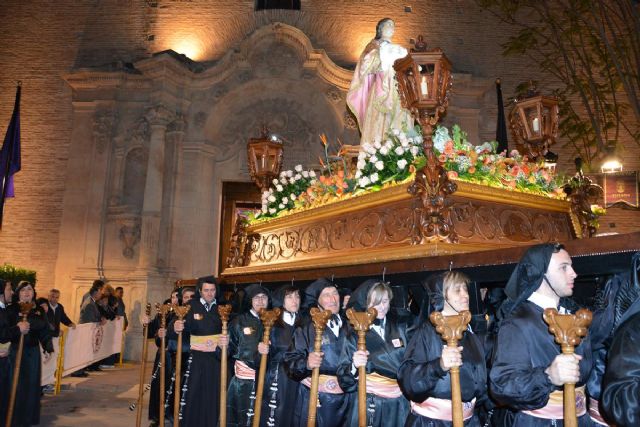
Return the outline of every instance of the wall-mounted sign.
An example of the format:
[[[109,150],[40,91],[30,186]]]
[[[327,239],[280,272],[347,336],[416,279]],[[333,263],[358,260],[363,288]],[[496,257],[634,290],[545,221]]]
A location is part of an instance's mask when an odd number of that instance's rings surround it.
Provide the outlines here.
[[[603,174],[604,203],[606,207],[619,203],[623,203],[632,207],[639,208],[638,173],[636,170],[631,172],[620,172]]]

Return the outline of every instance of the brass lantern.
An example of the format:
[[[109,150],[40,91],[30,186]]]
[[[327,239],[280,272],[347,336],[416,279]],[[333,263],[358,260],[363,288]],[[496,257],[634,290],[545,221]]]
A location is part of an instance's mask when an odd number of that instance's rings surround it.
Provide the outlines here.
[[[431,142],[430,136],[435,125],[446,110],[448,103],[449,91],[452,85],[451,64],[444,54],[441,49],[426,50],[426,45],[423,45],[423,50],[418,51],[414,49],[404,58],[397,60],[394,65],[398,85],[403,107],[410,111],[422,126],[425,140]]]
[[[433,150],[432,136],[434,127],[447,109],[449,92],[452,85],[451,64],[440,48],[428,50],[425,41],[419,36],[415,46],[406,57],[395,61],[394,66],[398,88],[402,104],[422,126],[423,146],[427,164],[422,169],[417,171],[415,180],[408,189],[411,194],[421,199],[423,207],[419,225],[420,231],[420,241],[434,242],[441,241],[453,243],[458,240],[449,215],[447,195],[456,191],[457,185],[449,179],[447,174]]]
[[[263,192],[267,191],[273,179],[279,175],[282,166],[283,146],[282,142],[276,135],[270,134],[266,126],[263,126],[261,136],[257,138],[250,138],[247,145],[248,163],[250,175],[254,182],[260,187]]]
[[[556,142],[558,131],[559,113],[558,100],[554,97],[541,95],[532,90],[527,97],[516,101],[514,109],[510,113],[509,122],[513,134],[518,144],[522,145],[526,148],[528,156],[533,159],[537,159],[546,154],[552,144]]]

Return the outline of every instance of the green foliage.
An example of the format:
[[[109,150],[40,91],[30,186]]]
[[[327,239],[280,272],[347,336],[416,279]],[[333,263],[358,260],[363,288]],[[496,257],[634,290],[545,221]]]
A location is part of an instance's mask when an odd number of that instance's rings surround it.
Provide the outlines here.
[[[0,266],[0,278],[6,281],[10,281],[15,288],[20,281],[24,280],[28,281],[35,286],[36,280],[36,272],[32,270],[23,269],[23,268],[16,267],[10,264],[5,264]]]

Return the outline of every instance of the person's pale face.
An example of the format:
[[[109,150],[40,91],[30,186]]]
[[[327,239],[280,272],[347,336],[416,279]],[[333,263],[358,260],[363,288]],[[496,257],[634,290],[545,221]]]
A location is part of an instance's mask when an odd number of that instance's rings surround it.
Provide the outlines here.
[[[455,315],[462,311],[469,310],[469,296],[466,284],[462,283],[455,283],[447,288],[446,298],[443,310],[443,315]]]
[[[195,293],[195,292],[190,290],[188,291],[184,291],[182,295],[182,304],[185,305],[190,301]]]
[[[5,301],[7,302],[11,301],[11,300],[13,293],[13,289],[11,283],[12,282],[6,282],[4,292]]]
[[[297,313],[299,309],[300,303],[300,298],[299,293],[296,291],[286,295],[284,299],[284,304],[283,304],[286,311],[293,313]]]
[[[330,310],[334,314],[338,314],[340,307],[340,297],[338,291],[335,287],[327,287],[322,290],[318,298],[318,303],[320,307],[326,310]]]
[[[215,284],[204,283],[201,290],[201,295],[204,300],[208,303],[212,303],[215,298],[216,294],[216,288]]]
[[[345,309],[346,309],[351,297],[351,295],[346,295],[343,297],[342,308]]]
[[[171,297],[171,304],[176,305],[178,304],[178,296],[177,292],[172,292]]]
[[[572,261],[567,251],[561,249],[559,252],[552,254],[546,274],[547,279],[551,286],[560,297],[570,297],[573,293],[574,281],[577,276],[572,267]]]
[[[392,37],[394,33],[395,27],[394,23],[390,21],[388,21],[383,25],[382,30],[382,37],[385,39],[390,40]]]
[[[40,305],[42,309],[43,309],[45,313],[48,313],[49,306],[48,303],[43,303]]]
[[[19,292],[19,301],[22,302],[30,302],[33,300],[34,292],[33,288],[30,286],[24,286]]]
[[[58,304],[59,296],[60,296],[59,293],[55,292],[50,292],[48,296],[49,303],[53,306],[57,305]]]
[[[268,304],[268,297],[267,295],[263,293],[259,293],[253,297],[251,301],[252,307],[253,310],[257,313],[259,313],[262,309],[266,309]]]
[[[385,292],[384,296],[382,298],[379,303],[379,304],[373,306],[377,311],[377,318],[380,319],[384,319],[389,310],[390,306],[390,300],[389,295]]]

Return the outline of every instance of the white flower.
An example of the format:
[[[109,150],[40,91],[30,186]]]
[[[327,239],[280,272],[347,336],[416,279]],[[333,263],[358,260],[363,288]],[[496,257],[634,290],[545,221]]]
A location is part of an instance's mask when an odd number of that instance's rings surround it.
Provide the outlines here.
[[[284,178],[286,175],[286,171],[283,171],[279,174],[280,178]]]
[[[283,186],[279,184],[277,186],[276,184],[276,189],[278,192],[282,192],[283,190]]]
[[[372,163],[376,163],[378,160],[377,156],[374,155],[370,157],[369,162]]]
[[[293,176],[293,171],[289,170],[287,171],[286,172],[286,176],[290,178]]]
[[[284,204],[280,203],[278,207],[280,208],[278,209],[282,209],[281,210],[285,208]]]
[[[313,178],[314,177],[316,177],[316,175],[315,171],[311,170],[310,172],[309,170],[309,176]]]
[[[410,149],[411,153],[414,157],[418,155],[419,151],[419,147],[417,146],[412,146]]]
[[[267,206],[262,206],[262,213],[266,213],[265,214],[269,211],[268,210]]]
[[[286,178],[287,177],[283,177],[284,178],[281,178],[280,182],[282,183],[280,184],[286,185],[288,182]]]
[[[405,151],[403,147],[401,146],[399,146],[395,148],[394,152],[399,156],[401,156]]]
[[[374,147],[378,150],[381,148],[381,144],[380,141],[376,140],[374,143]]]
[[[389,152],[389,147],[388,149],[386,145],[384,146],[380,149],[380,154],[384,155],[385,157]]]
[[[358,179],[362,176],[362,174],[361,170],[357,170],[355,174],[355,178]]]
[[[300,165],[296,165],[295,167],[295,171],[300,172],[302,172],[303,168],[302,165],[298,164]]]
[[[268,198],[268,201],[272,203],[276,201],[276,197],[272,195],[271,194]]]
[[[373,155],[376,153],[376,148],[374,146],[370,145],[364,150],[368,153],[368,154]]]
[[[271,193],[270,191],[264,191],[262,194],[262,199],[266,199]]]
[[[384,146],[388,149],[386,150],[391,150],[393,148],[394,144],[391,140],[387,140]]]
[[[302,175],[301,174],[297,174],[294,176],[294,180],[297,181],[301,179],[302,179]]]
[[[365,152],[361,151],[360,151],[358,155],[358,160],[365,160],[367,156]]]
[[[360,178],[359,183],[359,184],[361,187],[365,187],[371,183],[369,177],[363,176],[365,177]]]
[[[378,173],[373,173],[372,175],[371,173],[370,179],[371,183],[374,183],[378,181],[379,180],[379,176]]]
[[[406,148],[407,147],[410,145],[410,141],[405,139],[406,140],[401,140],[401,143],[402,147]]]
[[[368,153],[373,148],[371,144],[367,142],[365,142],[362,146],[362,150]]]
[[[283,197],[282,199],[282,203],[284,204],[288,204],[289,200],[287,197]]]
[[[295,201],[296,199],[296,195],[293,193],[291,193],[289,198],[291,199],[289,200]]]
[[[277,179],[273,179],[273,182],[272,180],[273,185],[274,185],[278,184],[278,180]]]
[[[357,169],[359,170],[364,169],[364,168],[366,165],[366,161],[364,160],[358,160],[357,165]]]
[[[269,211],[270,214],[274,214],[276,213],[276,209],[274,208],[270,208]]]
[[[396,129],[393,129],[392,132],[395,136],[398,136],[400,134],[400,130]]]
[[[302,171],[302,175],[304,178],[308,178],[309,176],[309,172],[307,171]]]
[[[397,161],[397,164],[398,168],[403,169],[406,167],[407,163],[408,162],[404,159],[401,159]]]
[[[384,163],[381,161],[377,161],[375,164],[376,169],[380,170],[381,172],[384,168]]]

